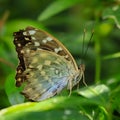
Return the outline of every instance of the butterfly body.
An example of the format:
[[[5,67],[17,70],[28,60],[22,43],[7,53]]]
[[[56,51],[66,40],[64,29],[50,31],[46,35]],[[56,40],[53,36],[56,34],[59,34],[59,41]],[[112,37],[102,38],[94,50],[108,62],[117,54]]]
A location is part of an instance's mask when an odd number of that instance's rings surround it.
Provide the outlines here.
[[[79,83],[82,77],[84,71],[80,68],[79,70],[74,59],[67,49],[55,38],[49,34],[44,31],[31,27],[28,27],[24,30],[20,30],[19,32],[15,32],[14,35],[14,43],[16,47],[16,51],[18,52],[19,64],[17,68],[16,81],[16,86],[20,86],[24,83],[25,83],[24,90],[23,88],[22,94],[23,94],[29,99],[35,101],[41,101],[51,97],[59,93],[65,88],[71,90],[73,86],[74,86]]]

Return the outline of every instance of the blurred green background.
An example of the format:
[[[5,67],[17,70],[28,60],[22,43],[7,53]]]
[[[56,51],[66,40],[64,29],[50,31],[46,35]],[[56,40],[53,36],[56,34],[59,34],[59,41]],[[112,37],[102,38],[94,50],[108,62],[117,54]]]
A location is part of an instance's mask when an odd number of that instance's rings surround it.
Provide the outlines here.
[[[33,120],[42,119],[49,120],[53,119],[78,120],[108,120],[106,119],[115,120],[120,120],[120,102],[119,104],[120,96],[120,31],[120,1],[118,0],[52,0],[0,0],[0,107],[1,111],[0,113],[1,119],[8,120],[24,120],[28,119]],[[86,66],[85,75],[85,80],[88,85],[87,88],[81,81],[79,90],[74,89],[72,94],[68,99],[68,94],[66,95],[62,94],[55,97],[39,103],[35,103],[29,102],[24,103],[24,98],[19,92],[21,88],[15,88],[15,75],[16,69],[18,62],[17,54],[13,42],[13,33],[21,29],[26,29],[24,28],[28,26],[33,26],[39,29],[43,29],[50,33],[62,42],[71,53],[79,66],[81,58],[83,60]],[[86,50],[87,46],[89,47],[87,53],[83,59],[82,57],[82,49]],[[94,34],[91,42],[89,46],[88,43],[90,39],[93,28],[94,30]],[[86,29],[85,36],[85,45],[83,48],[83,39],[84,29]],[[16,107],[12,106],[16,104]]]

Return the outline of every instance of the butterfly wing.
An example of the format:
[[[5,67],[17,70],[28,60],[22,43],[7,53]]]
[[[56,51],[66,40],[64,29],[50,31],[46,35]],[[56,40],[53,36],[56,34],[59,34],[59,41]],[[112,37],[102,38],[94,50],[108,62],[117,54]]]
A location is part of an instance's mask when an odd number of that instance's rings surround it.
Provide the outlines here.
[[[46,32],[32,27],[28,27],[24,30],[20,30],[19,32],[15,32],[14,35],[14,43],[16,47],[16,50],[18,54],[19,62],[20,60],[18,67],[17,66],[16,82],[16,86],[21,86],[21,84],[27,79],[23,76],[20,75],[25,71],[26,67],[25,69],[25,62],[23,58],[23,51],[24,53],[23,49],[25,48],[27,49],[28,47],[28,53],[31,50],[37,51],[35,50],[40,49],[48,51],[54,52],[59,55],[64,57],[67,61],[71,61],[71,65],[72,63],[76,71],[77,69],[78,71],[78,68],[75,61],[74,60],[72,56],[66,48],[55,38]]]
[[[64,46],[61,42],[60,42],[54,37],[48,33],[42,30],[37,29],[32,27],[27,27],[23,33],[24,34],[27,36],[31,36],[31,40],[33,43],[37,48],[39,47],[41,49],[50,51],[55,52],[55,53],[61,55],[59,56],[64,56],[65,59],[69,61],[71,61],[77,71],[78,69],[78,68],[74,59],[71,54]]]
[[[26,48],[22,50],[24,50],[23,58],[25,62],[25,66],[26,70],[24,71],[22,75],[26,80],[23,92],[22,93],[29,99],[35,101],[40,101],[48,98],[53,96],[57,94],[64,88],[67,86],[70,79],[74,79],[71,77],[74,73],[75,75],[75,70],[73,65],[63,57],[52,52],[44,51],[46,50],[42,50],[32,51],[32,49],[28,55],[27,51],[28,52]]]
[[[81,79],[81,75],[78,75],[78,69],[76,63],[73,58],[71,54],[69,52],[59,41],[49,34],[41,30],[36,29],[32,27],[28,27],[24,30],[20,30],[19,32],[15,32],[14,35],[14,43],[16,47],[16,51],[18,52],[19,64],[17,68],[16,81],[16,86],[21,86],[25,82],[25,86],[23,92],[22,92],[25,96],[34,101],[40,101],[53,96],[58,93],[64,88],[66,87],[69,81],[73,80],[73,86]],[[80,76],[79,80],[73,77],[74,76]],[[68,85],[68,90],[72,87]]]

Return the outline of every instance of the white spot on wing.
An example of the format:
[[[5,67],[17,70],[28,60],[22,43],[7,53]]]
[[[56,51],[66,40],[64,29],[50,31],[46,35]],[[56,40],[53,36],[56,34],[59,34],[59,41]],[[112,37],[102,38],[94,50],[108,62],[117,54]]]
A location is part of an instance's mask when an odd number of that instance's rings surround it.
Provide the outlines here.
[[[40,43],[38,42],[34,42],[35,47],[36,46],[40,46]]]
[[[21,47],[21,44],[20,43],[16,44],[19,46],[17,47]]]
[[[47,37],[46,39],[47,41],[51,41],[54,40],[50,37]]]
[[[22,72],[20,68],[17,72],[19,74]]]
[[[41,48],[37,48],[37,50],[43,50]]]
[[[19,78],[17,78],[17,81],[21,81],[22,80],[19,76]]]
[[[42,65],[37,66],[38,69],[41,70],[42,69]]]
[[[59,51],[62,51],[62,48],[60,46],[59,48],[55,48],[54,50],[57,54]]]
[[[29,68],[34,68],[34,66],[30,65],[29,64]],[[32,72],[29,74],[34,74]]]
[[[19,52],[23,54],[25,52],[22,50]]]
[[[23,36],[24,34],[26,37],[27,33],[28,32],[23,32]]]
[[[29,38],[25,37],[25,40],[29,40]]]
[[[46,72],[45,74],[45,71],[41,71],[41,75],[45,76]]]
[[[45,39],[42,40],[43,43],[47,43],[47,40]]]
[[[70,56],[66,55],[65,54],[65,58],[68,58]]]
[[[32,36],[31,37],[32,40],[36,40],[36,38]]]
[[[44,64],[46,65],[50,65],[51,63],[51,61],[47,60],[45,60]]]
[[[32,30],[28,31],[30,35],[33,35],[37,32],[35,30]]]
[[[41,41],[44,43],[48,43],[46,42],[51,41],[53,40],[51,37],[47,37]]]
[[[26,49],[26,53],[29,54],[30,53],[30,49]]]

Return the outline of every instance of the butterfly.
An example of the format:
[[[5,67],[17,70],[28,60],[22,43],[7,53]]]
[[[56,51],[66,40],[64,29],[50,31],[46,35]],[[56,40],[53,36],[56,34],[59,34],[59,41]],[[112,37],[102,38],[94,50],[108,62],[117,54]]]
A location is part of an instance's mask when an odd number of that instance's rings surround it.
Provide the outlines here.
[[[18,32],[14,32],[14,42],[18,56],[19,60],[19,64],[17,68],[16,79],[16,86],[19,87],[23,85],[24,87],[22,92],[21,92],[24,96],[30,100],[35,101],[41,101],[49,98],[54,96],[59,93],[65,88],[71,91],[73,87],[79,83],[82,78],[84,74],[85,66],[81,64],[78,69],[78,67],[74,59],[70,53],[61,42],[48,33],[42,30],[37,29],[33,27],[28,27],[23,30],[19,30]]]

